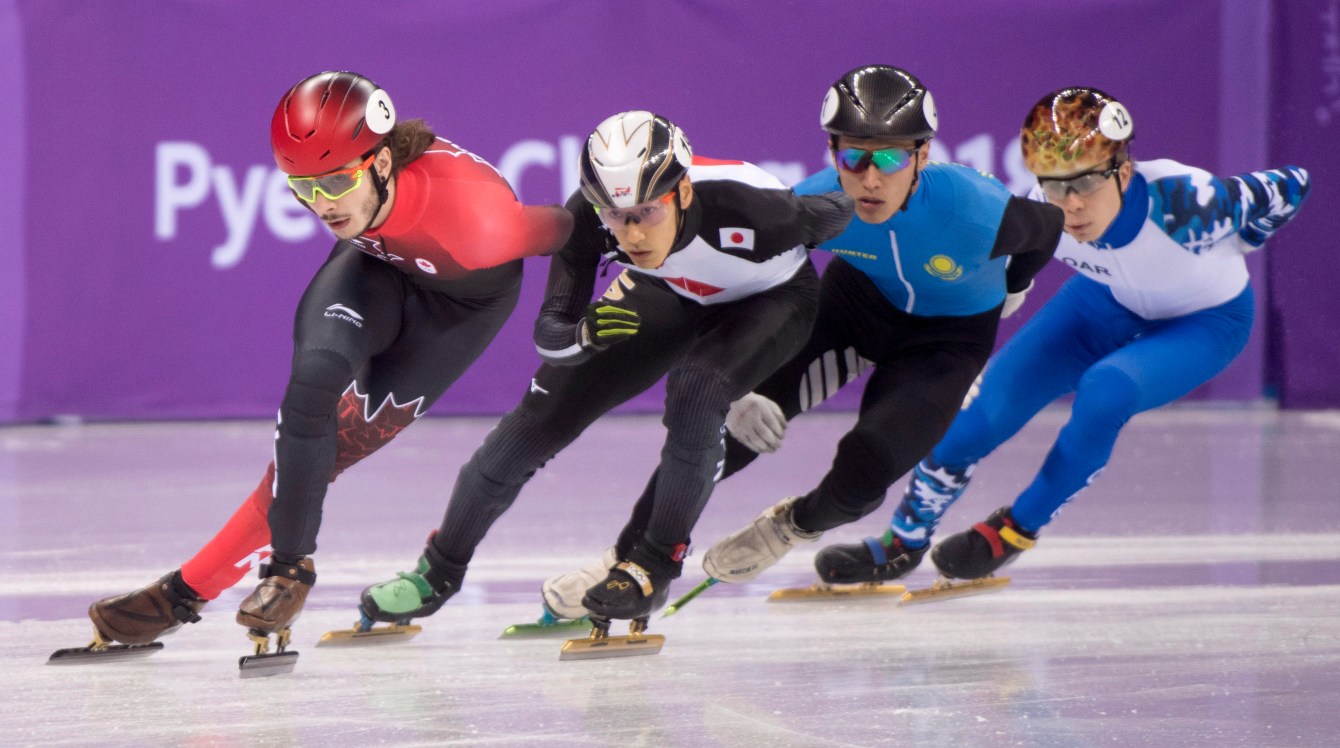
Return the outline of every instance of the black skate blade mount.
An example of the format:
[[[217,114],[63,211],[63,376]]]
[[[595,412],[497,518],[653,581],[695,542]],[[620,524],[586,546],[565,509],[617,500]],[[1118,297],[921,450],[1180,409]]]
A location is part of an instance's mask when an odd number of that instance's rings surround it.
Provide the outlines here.
[[[871,583],[845,584],[817,583],[805,588],[787,588],[773,591],[768,598],[768,602],[789,602],[822,601],[837,599],[902,597],[907,589],[904,585]]]
[[[996,577],[992,576],[974,580],[955,580],[943,576],[936,579],[931,587],[909,591],[902,595],[899,605],[909,605],[942,600],[990,593],[1003,590],[1012,580],[1008,577]]]
[[[59,649],[52,653],[46,664],[84,664],[139,659],[153,654],[163,649],[164,645],[160,642],[137,645],[107,644],[100,646],[96,642],[86,647]]]
[[[397,623],[381,627],[372,627],[364,628],[358,623],[349,629],[331,631],[322,635],[315,646],[322,647],[328,646],[341,647],[361,646],[405,642],[422,633],[422,627],[418,625]]]
[[[296,665],[299,653],[295,651],[283,651],[272,653],[248,655],[239,658],[239,676],[245,679],[292,673]]]
[[[614,658],[658,654],[665,643],[665,636],[645,633],[646,618],[636,619],[630,622],[629,634],[625,636],[608,636],[609,619],[593,619],[590,635],[583,639],[572,639],[565,641],[561,649],[559,659],[563,661]]]

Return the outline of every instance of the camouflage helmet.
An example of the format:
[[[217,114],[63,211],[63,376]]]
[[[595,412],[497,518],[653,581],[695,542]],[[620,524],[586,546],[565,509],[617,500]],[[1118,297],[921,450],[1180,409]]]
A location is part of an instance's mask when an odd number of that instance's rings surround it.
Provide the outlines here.
[[[1129,113],[1122,104],[1101,90],[1085,87],[1071,87],[1048,93],[1032,107],[1023,125],[1020,142],[1026,167],[1036,176],[1051,177],[1064,176],[1125,160],[1129,143],[1133,136],[1133,125]]]

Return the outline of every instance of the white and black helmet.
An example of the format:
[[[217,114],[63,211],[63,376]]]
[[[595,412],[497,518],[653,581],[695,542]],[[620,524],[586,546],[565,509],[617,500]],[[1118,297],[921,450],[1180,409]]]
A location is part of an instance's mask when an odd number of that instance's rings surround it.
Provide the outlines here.
[[[821,126],[831,135],[858,138],[887,138],[920,141],[933,137],[938,125],[938,119],[932,95],[915,76],[899,68],[883,65],[868,65],[849,71],[828,90],[821,111]]]
[[[589,137],[582,155],[580,167],[580,189],[588,201],[601,208],[627,208],[659,197],[669,192],[687,172],[692,158],[692,151],[682,131],[665,118],[647,111],[638,110],[617,114],[603,121]]]

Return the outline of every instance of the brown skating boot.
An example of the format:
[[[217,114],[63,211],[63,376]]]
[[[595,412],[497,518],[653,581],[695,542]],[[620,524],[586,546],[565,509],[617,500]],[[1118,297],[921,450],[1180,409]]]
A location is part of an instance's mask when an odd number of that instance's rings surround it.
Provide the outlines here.
[[[291,626],[300,614],[306,599],[317,578],[311,558],[301,557],[291,564],[274,561],[273,556],[270,562],[260,567],[261,583],[240,605],[235,621],[248,628],[247,636],[255,646],[255,654],[239,658],[240,677],[250,678],[274,675],[292,672],[299,653],[287,650],[291,636]],[[273,633],[277,651],[270,653],[270,637]]]
[[[261,583],[240,604],[236,619],[239,624],[266,634],[272,634],[288,628],[299,615],[316,578],[313,561],[309,558],[303,557],[293,564],[277,563],[273,559],[260,567]]]
[[[96,601],[89,606],[88,614],[99,634],[105,639],[127,644],[139,645],[151,643],[161,637],[174,632],[184,623],[193,623],[201,620],[199,613],[207,601],[201,599],[185,584],[178,569],[152,583],[132,592]]]

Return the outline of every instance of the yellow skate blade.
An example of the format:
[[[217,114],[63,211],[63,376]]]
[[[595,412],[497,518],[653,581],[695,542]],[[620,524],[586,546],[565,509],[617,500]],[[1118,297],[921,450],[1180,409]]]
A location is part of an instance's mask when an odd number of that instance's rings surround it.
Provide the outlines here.
[[[504,629],[499,638],[505,639],[526,638],[536,638],[561,636],[570,636],[579,631],[589,630],[592,625],[589,618],[583,617],[578,619],[568,620],[557,620],[548,624],[542,620],[536,622],[511,625]]]
[[[366,631],[359,631],[356,623],[354,628],[326,632],[321,636],[316,645],[317,647],[328,646],[345,647],[404,642],[423,632],[420,625],[401,625],[393,624],[386,626],[372,628]]]
[[[665,636],[654,634],[637,634],[639,635],[612,636],[596,639],[591,638],[571,639],[564,642],[560,654],[560,661],[614,658],[658,654],[665,642]]]
[[[902,596],[900,606],[990,593],[1000,591],[1010,583],[1010,577],[987,577],[975,580],[952,580],[942,577],[933,582],[932,587],[909,591]]]
[[[284,651],[273,653],[248,655],[239,658],[239,674],[241,678],[246,679],[271,676],[291,673],[295,668],[299,653],[295,651]]]
[[[860,584],[835,584],[817,583],[805,588],[787,588],[773,591],[768,598],[768,602],[788,602],[823,601],[838,598],[852,598],[902,596],[906,590],[905,585],[864,583]]]
[[[81,664],[130,660],[149,656],[163,649],[164,645],[160,642],[152,642],[144,645],[132,645],[112,644],[101,647],[90,645],[85,647],[60,649],[52,653],[46,664]]]

